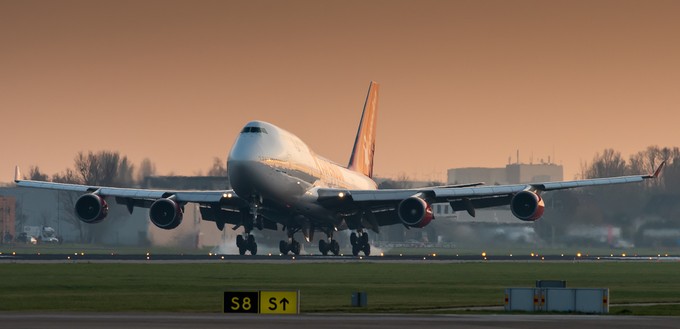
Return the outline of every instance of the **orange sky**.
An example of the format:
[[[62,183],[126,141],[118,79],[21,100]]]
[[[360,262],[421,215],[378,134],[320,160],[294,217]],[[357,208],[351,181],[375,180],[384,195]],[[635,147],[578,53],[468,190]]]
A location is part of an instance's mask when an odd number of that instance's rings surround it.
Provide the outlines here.
[[[50,175],[71,166],[77,151],[118,150],[137,164],[146,156],[156,163],[159,173],[192,174],[208,170],[214,156],[225,157],[241,127],[252,118],[274,123],[298,135],[320,154],[345,165],[348,160],[369,80],[382,83],[375,166],[377,176],[395,176],[402,173],[414,178],[443,180],[446,168],[473,166],[503,166],[520,148],[523,163],[553,155],[565,166],[565,178],[572,178],[582,161],[590,161],[595,153],[611,146],[627,156],[650,145],[680,146],[678,123],[680,92],[680,1],[164,1],[4,1],[0,3],[0,181],[10,181],[15,163],[25,168],[37,164]]]

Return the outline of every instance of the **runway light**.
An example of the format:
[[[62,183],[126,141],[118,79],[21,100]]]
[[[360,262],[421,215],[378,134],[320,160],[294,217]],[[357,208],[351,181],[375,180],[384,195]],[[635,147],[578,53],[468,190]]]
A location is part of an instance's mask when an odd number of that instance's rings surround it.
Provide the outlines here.
[[[273,255],[270,253],[267,255],[271,257]]]
[[[77,252],[73,254],[76,256],[79,254]]]
[[[16,252],[12,252],[13,257],[15,254],[16,256]]]
[[[613,254],[610,254],[610,257],[613,257]]]
[[[486,254],[487,255],[485,251],[483,251],[481,255],[483,255],[481,256],[486,258]]]
[[[81,252],[81,256],[84,256],[84,252]]]
[[[404,255],[400,254],[398,255],[401,257]]]
[[[212,256],[213,255],[211,251],[209,254],[209,256]]]
[[[621,254],[622,257],[626,257],[626,254],[624,253]]]
[[[508,255],[511,257],[513,257],[513,254],[511,253]]]
[[[295,260],[295,256],[294,257],[293,255],[292,260]]]
[[[661,257],[660,253],[659,255],[658,253],[657,257]]]
[[[432,257],[436,257],[436,253],[434,253],[433,252]]]
[[[37,254],[39,257],[41,255],[39,251]]]
[[[70,260],[72,258],[69,256],[67,256],[67,259]]]
[[[561,254],[561,257],[564,257],[564,254]]]
[[[147,251],[146,256],[150,256],[150,253],[148,252]]]
[[[665,257],[668,257],[668,254],[666,252]]]
[[[534,257],[535,254],[533,252],[529,255],[532,257]]]
[[[223,256],[221,256],[221,259],[224,260],[226,258]]]
[[[361,255],[359,259],[362,260],[363,258]]]
[[[384,255],[384,253],[381,253],[380,256],[383,257]]]
[[[150,260],[150,257],[147,256],[146,259],[149,260]]]
[[[600,260],[600,257],[598,255],[597,260]]]
[[[484,260],[487,260],[486,256],[485,258],[484,256]]]
[[[544,260],[544,257],[542,255],[541,260]]]
[[[649,260],[652,260],[652,257],[649,257]]]
[[[578,252],[576,256],[580,258],[581,256],[582,258],[582,253],[580,252]]]

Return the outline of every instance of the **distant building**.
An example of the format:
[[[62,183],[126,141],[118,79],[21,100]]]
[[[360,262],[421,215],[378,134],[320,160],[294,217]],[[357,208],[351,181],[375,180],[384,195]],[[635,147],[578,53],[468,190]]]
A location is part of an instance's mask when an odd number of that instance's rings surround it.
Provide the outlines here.
[[[16,200],[14,197],[6,196],[0,196],[0,243],[11,243],[14,238],[16,238]]]
[[[483,182],[488,185],[495,185],[529,183],[533,183],[549,181],[563,181],[563,166],[551,163],[533,164],[526,164],[516,163],[514,164],[509,164],[503,168],[482,168],[478,167],[470,168],[456,168],[448,170],[447,184],[465,184]]]
[[[447,173],[448,175],[447,184],[467,184],[483,182],[487,185],[496,185],[513,184],[534,183],[550,181],[563,181],[563,166],[552,163],[528,164],[517,163],[507,164],[504,168],[486,168],[478,167],[449,169]],[[458,222],[483,222],[503,224],[519,224],[528,225],[532,222],[523,222],[513,216],[509,210],[487,209],[480,209],[476,211],[476,216],[474,219],[464,211],[460,212],[454,213],[448,204],[437,204],[432,206],[435,217],[451,217]]]

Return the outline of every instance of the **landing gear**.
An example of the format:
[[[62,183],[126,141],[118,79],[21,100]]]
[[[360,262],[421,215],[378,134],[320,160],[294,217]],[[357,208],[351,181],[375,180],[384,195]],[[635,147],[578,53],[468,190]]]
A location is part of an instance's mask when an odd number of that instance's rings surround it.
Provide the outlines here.
[[[236,244],[239,250],[239,255],[245,255],[246,251],[250,251],[251,255],[257,255],[257,244],[253,235],[249,233],[253,230],[254,226],[262,231],[262,217],[258,213],[262,200],[257,195],[253,195],[253,200],[250,205],[250,212],[253,218],[249,221],[247,217],[243,218],[243,226],[245,231],[243,235],[237,235]],[[224,222],[216,222],[218,228],[223,229],[224,225]]]
[[[299,255],[301,250],[301,246],[299,242],[291,238],[290,242],[283,240],[280,241],[279,248],[280,252],[284,255],[288,254],[288,252],[292,252],[295,255]]]
[[[368,240],[368,234],[363,231],[358,231],[359,235],[353,232],[350,236],[350,242],[352,246],[352,253],[354,256],[358,256],[360,252],[364,252],[365,256],[369,256],[371,247]]]
[[[330,237],[329,236],[329,241],[323,240],[323,239],[319,241],[319,251],[325,256],[327,256],[329,251],[333,253],[335,256],[339,255],[340,250],[339,243],[335,240]]]
[[[245,255],[246,251],[250,251],[251,255],[257,255],[257,244],[253,235],[251,234],[245,234],[243,235],[238,235],[236,239],[236,244],[239,250],[239,255]]]

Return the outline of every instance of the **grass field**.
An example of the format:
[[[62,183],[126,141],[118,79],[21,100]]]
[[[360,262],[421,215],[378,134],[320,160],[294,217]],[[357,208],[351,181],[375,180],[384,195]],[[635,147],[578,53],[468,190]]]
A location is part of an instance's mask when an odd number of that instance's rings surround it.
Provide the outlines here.
[[[507,287],[531,287],[537,279],[568,280],[568,287],[609,287],[611,304],[631,303],[680,302],[680,281],[676,278],[680,270],[680,262],[600,262],[544,263],[540,262],[512,263],[493,262],[437,264],[427,263],[291,263],[285,264],[213,263],[207,264],[96,264],[80,263],[68,264],[31,264],[9,263],[0,264],[0,310],[85,311],[128,311],[221,312],[223,291],[228,290],[253,289],[301,290],[301,312],[450,312],[445,308],[476,306],[502,305],[503,289]],[[612,313],[631,314],[680,315],[680,307],[676,305],[630,306],[612,307]],[[356,291],[367,291],[369,308],[359,309],[350,307],[350,295]]]

